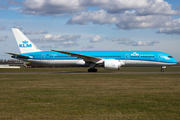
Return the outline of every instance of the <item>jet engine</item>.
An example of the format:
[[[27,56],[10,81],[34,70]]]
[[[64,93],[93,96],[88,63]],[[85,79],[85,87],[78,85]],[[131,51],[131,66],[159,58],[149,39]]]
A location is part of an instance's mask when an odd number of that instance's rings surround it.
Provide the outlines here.
[[[104,67],[105,69],[114,70],[120,70],[121,65],[125,65],[123,64],[125,63],[119,60],[113,60],[115,59],[111,60],[105,60],[104,63]]]

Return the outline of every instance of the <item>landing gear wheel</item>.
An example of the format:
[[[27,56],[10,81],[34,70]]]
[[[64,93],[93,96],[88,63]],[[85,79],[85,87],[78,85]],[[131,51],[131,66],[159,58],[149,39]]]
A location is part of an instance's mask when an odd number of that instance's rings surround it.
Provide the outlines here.
[[[92,69],[88,69],[88,72],[92,72]]]
[[[164,72],[164,69],[161,69],[161,72]]]
[[[93,72],[97,72],[97,68],[96,70],[95,68]]]
[[[97,72],[97,69],[88,69],[88,72]]]

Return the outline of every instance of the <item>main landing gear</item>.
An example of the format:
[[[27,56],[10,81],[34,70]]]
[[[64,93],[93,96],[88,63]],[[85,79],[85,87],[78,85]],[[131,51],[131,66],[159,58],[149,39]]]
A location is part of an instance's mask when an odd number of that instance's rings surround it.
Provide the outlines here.
[[[97,72],[97,69],[93,69],[92,68],[88,69],[88,72]]]
[[[95,69],[96,64],[94,63],[93,62],[90,66],[90,69],[88,69],[88,72],[97,72],[97,69]]]

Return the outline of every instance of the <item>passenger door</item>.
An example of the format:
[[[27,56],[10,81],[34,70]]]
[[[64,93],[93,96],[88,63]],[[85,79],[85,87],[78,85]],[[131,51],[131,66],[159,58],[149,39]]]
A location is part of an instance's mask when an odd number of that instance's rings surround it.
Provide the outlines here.
[[[45,58],[45,54],[41,54],[41,59],[44,60]]]
[[[128,54],[126,54],[125,57],[126,60],[129,60],[130,59],[130,55]]]
[[[158,55],[158,60],[159,62],[163,60],[163,55],[161,54]]]

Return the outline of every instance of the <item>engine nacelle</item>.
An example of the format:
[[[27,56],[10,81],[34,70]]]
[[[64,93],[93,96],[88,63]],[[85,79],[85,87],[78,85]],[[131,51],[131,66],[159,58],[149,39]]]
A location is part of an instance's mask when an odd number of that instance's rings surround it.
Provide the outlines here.
[[[105,60],[104,63],[104,67],[105,69],[114,70],[120,70],[121,65],[121,61],[117,60]]]

